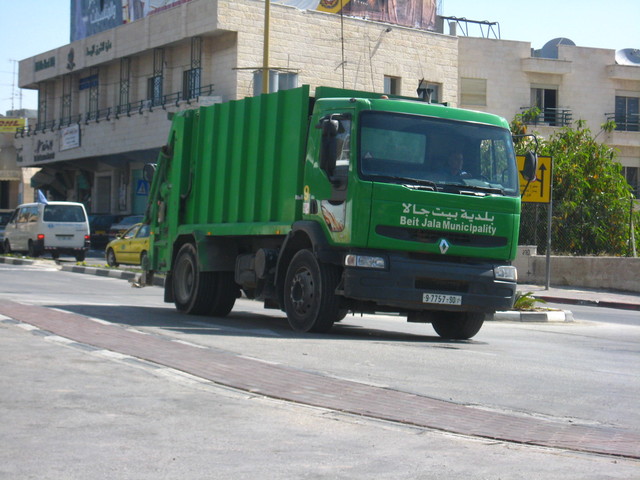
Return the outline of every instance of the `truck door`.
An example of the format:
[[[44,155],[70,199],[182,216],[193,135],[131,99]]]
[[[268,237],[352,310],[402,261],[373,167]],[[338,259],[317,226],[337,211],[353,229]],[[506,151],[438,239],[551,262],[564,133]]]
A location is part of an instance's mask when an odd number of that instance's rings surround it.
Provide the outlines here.
[[[348,113],[337,112],[323,115],[317,125],[321,132],[321,136],[319,144],[319,166],[322,174],[318,179],[318,184],[305,187],[305,197],[313,195],[312,205],[310,213],[316,213],[321,216],[334,241],[341,243],[350,240],[350,212],[348,198],[349,176],[351,160],[352,144],[351,130],[352,124],[352,115]],[[312,193],[306,189],[313,189]]]

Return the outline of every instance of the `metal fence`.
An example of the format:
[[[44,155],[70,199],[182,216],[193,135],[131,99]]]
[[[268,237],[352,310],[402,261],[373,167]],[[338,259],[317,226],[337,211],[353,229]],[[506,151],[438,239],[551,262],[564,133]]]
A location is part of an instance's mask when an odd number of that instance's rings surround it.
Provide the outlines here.
[[[629,208],[610,212],[608,217],[600,219],[596,222],[591,216],[592,211],[582,205],[569,211],[562,205],[556,206],[551,204],[523,203],[520,227],[519,245],[536,245],[538,254],[545,254],[550,240],[550,253],[554,255],[573,255],[577,256],[592,255],[627,256],[636,256],[636,242],[640,235],[640,214],[634,201],[630,199]],[[552,208],[551,217],[548,209]],[[549,239],[549,223],[551,227]]]

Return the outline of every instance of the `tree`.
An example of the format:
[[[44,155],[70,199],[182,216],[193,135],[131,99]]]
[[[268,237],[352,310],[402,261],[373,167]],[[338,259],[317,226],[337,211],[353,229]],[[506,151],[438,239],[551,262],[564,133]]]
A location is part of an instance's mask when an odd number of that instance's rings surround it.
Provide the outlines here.
[[[546,139],[539,139],[539,154],[553,157],[553,189],[552,250],[557,253],[580,255],[626,255],[629,251],[630,227],[631,216],[636,215],[633,222],[637,229],[640,220],[639,215],[630,211],[632,194],[631,188],[622,174],[622,166],[617,160],[617,151],[606,145],[598,142],[586,125],[585,121],[580,120],[572,127],[564,127]],[[546,213],[536,205],[523,204],[521,240],[539,245],[539,250],[546,251]],[[513,120],[512,128],[515,134],[526,131],[524,112]],[[516,149],[519,154],[532,147],[530,142],[520,140],[516,144]],[[616,127],[614,122],[602,125],[603,131],[611,131]]]

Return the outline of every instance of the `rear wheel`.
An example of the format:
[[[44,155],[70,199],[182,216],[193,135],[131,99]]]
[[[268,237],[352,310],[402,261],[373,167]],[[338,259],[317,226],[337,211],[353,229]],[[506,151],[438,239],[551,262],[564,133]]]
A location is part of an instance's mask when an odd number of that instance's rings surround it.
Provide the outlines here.
[[[39,251],[34,244],[32,240],[29,240],[28,245],[28,256],[33,258],[37,258],[39,255]]]
[[[8,254],[12,253],[11,246],[9,241],[8,239],[4,241],[4,253]]]
[[[75,257],[77,262],[81,262],[85,260],[86,256],[86,252],[83,251],[75,253]]]
[[[119,265],[116,258],[115,253],[110,247],[107,251],[106,256],[107,265],[111,267],[116,267]]]
[[[337,267],[319,262],[310,250],[301,250],[295,254],[287,270],[284,288],[284,303],[289,323],[293,330],[300,332],[327,332],[341,316],[339,297],[335,295],[335,290],[339,282],[340,272]]]
[[[485,314],[480,312],[439,312],[436,319],[433,320],[432,325],[434,329],[439,336],[445,339],[467,339],[471,338],[477,334],[483,325]]]
[[[51,254],[53,259],[55,260],[59,259],[60,254],[57,250],[53,250]]]
[[[189,314],[200,315],[208,314],[212,309],[214,305],[212,293],[216,278],[215,272],[201,272],[198,265],[196,249],[193,244],[189,243],[182,246],[177,254],[174,266],[173,283],[173,292],[174,304],[178,310]]]
[[[215,285],[212,291],[208,293],[212,296],[212,301],[211,308],[209,312],[210,315],[219,317],[228,315],[232,309],[239,294],[239,287],[235,282],[233,272],[216,272],[215,277]]]

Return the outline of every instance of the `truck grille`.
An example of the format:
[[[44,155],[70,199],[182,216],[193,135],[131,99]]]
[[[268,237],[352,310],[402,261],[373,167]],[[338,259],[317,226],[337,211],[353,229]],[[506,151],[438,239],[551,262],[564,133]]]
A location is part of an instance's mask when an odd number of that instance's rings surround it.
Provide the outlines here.
[[[493,247],[502,247],[507,245],[507,238],[503,237],[469,234],[445,232],[437,230],[421,229],[402,227],[397,227],[378,225],[376,228],[376,233],[382,236],[397,239],[425,243],[431,243],[436,244],[441,238],[446,238],[449,243],[453,245],[488,248]]]

